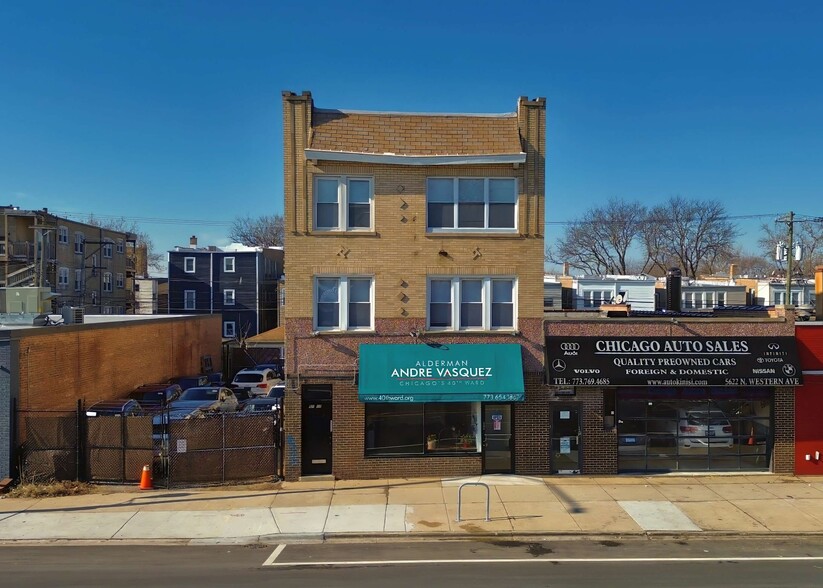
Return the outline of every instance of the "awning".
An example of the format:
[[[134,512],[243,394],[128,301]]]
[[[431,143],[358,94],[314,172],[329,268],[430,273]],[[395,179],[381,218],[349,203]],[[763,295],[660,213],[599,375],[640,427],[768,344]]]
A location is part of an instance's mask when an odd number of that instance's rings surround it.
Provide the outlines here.
[[[516,344],[362,344],[359,348],[359,382],[358,397],[361,402],[503,402],[524,401],[524,391],[521,346]]]
[[[795,342],[793,337],[556,337],[546,337],[546,362],[549,385],[562,386],[737,386],[747,387],[798,386],[802,384],[801,373]]]

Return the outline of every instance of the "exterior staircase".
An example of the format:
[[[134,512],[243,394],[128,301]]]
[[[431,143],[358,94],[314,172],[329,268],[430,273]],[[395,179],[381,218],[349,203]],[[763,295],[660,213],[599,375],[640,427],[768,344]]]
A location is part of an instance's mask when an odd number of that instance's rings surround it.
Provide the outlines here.
[[[35,281],[37,274],[37,263],[32,263],[23,267],[8,274],[4,280],[0,280],[0,284],[5,287],[24,286],[31,286],[35,285]]]

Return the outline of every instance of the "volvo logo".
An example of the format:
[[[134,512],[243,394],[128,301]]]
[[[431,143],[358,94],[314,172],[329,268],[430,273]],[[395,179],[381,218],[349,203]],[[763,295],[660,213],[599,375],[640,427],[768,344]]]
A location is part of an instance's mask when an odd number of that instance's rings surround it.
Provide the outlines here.
[[[778,350],[780,347],[781,346],[777,343],[769,343],[767,347],[771,350]]]
[[[563,351],[577,351],[581,348],[579,343],[570,343],[566,342],[568,343],[561,343],[559,348]]]
[[[796,371],[795,367],[793,365],[789,364],[784,364],[782,367],[782,371],[786,376],[791,377],[795,375]]]
[[[565,370],[566,368],[566,364],[563,360],[559,359],[554,359],[551,365],[551,366],[553,370],[557,372],[561,372]]]

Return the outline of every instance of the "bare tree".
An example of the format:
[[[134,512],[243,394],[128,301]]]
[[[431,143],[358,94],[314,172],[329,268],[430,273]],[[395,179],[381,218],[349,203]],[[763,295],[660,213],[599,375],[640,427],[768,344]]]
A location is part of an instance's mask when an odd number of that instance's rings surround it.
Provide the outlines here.
[[[234,242],[238,242],[248,246],[266,247],[273,246],[282,246],[284,242],[284,220],[282,215],[277,214],[258,217],[245,216],[234,218],[228,237]]]
[[[802,257],[800,261],[793,264],[796,273],[806,276],[813,276],[815,266],[823,264],[823,223],[817,219],[796,217],[794,224],[793,244],[801,247]],[[758,242],[764,257],[785,274],[783,263],[775,260],[776,247],[779,242],[788,243],[788,225],[784,222],[777,221],[771,226],[765,223],[761,224],[761,236]]]
[[[581,218],[566,228],[564,236],[552,247],[546,249],[546,261],[561,264],[567,262],[572,266],[592,274],[600,274],[609,273],[624,274],[630,273],[632,263],[629,259],[629,251],[632,245],[640,236],[646,211],[645,207],[636,202],[627,202],[612,197],[605,206],[590,208]]]
[[[672,267],[678,267],[688,276],[696,279],[698,271],[704,269],[711,271],[718,260],[732,255],[734,251],[734,240],[738,234],[737,228],[728,218],[724,207],[718,202],[709,201],[689,200],[680,196],[670,198],[665,204],[654,207],[649,213],[643,225],[643,239],[648,257],[648,263],[662,270]]]
[[[140,229],[135,221],[130,221],[123,217],[108,219],[100,219],[91,214],[84,222],[91,225],[108,229],[114,231],[133,234],[135,237],[136,247],[145,249],[146,262],[148,269],[160,272],[165,271],[164,257],[162,253],[156,251],[153,241],[150,235]]]

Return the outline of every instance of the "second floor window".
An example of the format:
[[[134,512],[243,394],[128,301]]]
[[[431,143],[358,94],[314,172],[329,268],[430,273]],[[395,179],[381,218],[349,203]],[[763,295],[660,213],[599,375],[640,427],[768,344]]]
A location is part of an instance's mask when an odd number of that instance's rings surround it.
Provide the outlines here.
[[[104,292],[112,292],[112,284],[113,286],[112,277],[112,272],[105,272],[103,275],[103,284],[102,284]]]
[[[184,290],[184,310],[196,310],[196,291],[192,290]]]
[[[234,321],[227,321],[223,323],[223,336],[226,338],[232,338],[236,336],[236,330]]]
[[[515,280],[511,278],[444,278],[429,279],[428,304],[429,304],[428,323],[429,329],[452,330],[486,330],[513,329],[516,321],[515,297]]]
[[[371,330],[373,323],[373,279],[369,277],[323,277],[316,279],[314,303],[315,309],[315,327],[319,330]]]
[[[68,227],[64,226],[60,226],[58,229],[58,243],[63,244],[68,244],[69,240],[69,232]]]
[[[517,183],[514,178],[428,178],[427,183],[427,228],[433,231],[456,230],[513,231],[516,227]]]
[[[227,257],[223,259],[224,263],[224,272],[229,273],[235,272],[235,257]]]
[[[80,254],[84,253],[84,235],[80,232],[76,232],[74,242],[74,251],[76,254]]]
[[[65,267],[60,267],[58,270],[58,288],[62,290],[68,288],[69,280],[69,268]]]
[[[228,289],[224,291],[224,299],[223,301],[224,305],[229,306],[235,305],[235,289]]]
[[[372,211],[373,207],[372,182],[370,178],[336,177],[321,176],[316,178],[315,189],[314,225],[316,230],[369,230],[372,226]]]
[[[598,308],[603,304],[607,304],[614,298],[614,292],[611,290],[582,290],[583,306],[586,308]]]
[[[102,250],[102,254],[104,258],[113,258],[113,243],[108,241],[103,243]]]
[[[75,271],[74,290],[78,292],[82,290],[83,278],[83,270],[77,268]]]
[[[184,257],[184,273],[195,273],[195,257]]]
[[[117,273],[116,276],[116,286],[119,290],[124,288],[124,274],[122,273]]]

